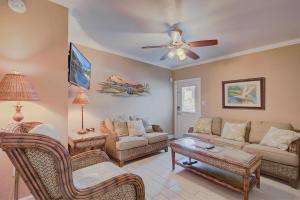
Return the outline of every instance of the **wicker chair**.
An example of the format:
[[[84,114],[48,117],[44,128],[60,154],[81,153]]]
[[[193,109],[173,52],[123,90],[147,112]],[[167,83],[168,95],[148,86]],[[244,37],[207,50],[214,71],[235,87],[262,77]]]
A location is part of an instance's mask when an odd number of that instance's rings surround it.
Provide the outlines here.
[[[93,200],[130,199],[145,200],[145,194],[143,180],[137,175],[127,173],[121,174],[99,183],[83,188],[76,187],[73,181],[75,170],[81,170],[109,160],[106,154],[99,150],[90,151],[71,157],[65,147],[59,142],[49,137],[37,134],[24,134],[19,132],[26,132],[38,123],[28,123],[21,126],[14,130],[14,134],[5,132],[0,132],[0,147],[5,151],[18,172],[21,176],[34,197],[39,200],[60,199]]]

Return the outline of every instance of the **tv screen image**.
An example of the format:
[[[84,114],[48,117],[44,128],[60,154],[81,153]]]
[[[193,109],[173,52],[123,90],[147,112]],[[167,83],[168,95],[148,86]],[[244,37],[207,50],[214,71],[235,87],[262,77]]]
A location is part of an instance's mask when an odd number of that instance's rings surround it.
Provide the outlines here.
[[[71,43],[70,46],[69,68],[69,76],[68,78],[70,83],[87,89],[90,89],[91,68],[91,64],[77,48]]]

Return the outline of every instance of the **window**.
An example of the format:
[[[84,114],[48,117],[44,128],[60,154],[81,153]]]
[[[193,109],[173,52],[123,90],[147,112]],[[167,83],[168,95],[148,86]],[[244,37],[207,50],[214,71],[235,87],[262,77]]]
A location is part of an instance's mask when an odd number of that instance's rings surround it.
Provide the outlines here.
[[[188,86],[186,87],[182,87],[182,112],[196,112],[195,97],[195,92],[196,86]]]

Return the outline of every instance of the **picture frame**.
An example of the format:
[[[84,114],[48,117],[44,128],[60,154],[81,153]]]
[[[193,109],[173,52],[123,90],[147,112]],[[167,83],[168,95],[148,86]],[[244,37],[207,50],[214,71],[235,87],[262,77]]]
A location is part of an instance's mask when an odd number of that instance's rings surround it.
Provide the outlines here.
[[[254,78],[234,80],[226,81],[222,81],[222,104],[224,109],[259,109],[264,110],[265,108],[265,77],[260,77],[258,78]]]

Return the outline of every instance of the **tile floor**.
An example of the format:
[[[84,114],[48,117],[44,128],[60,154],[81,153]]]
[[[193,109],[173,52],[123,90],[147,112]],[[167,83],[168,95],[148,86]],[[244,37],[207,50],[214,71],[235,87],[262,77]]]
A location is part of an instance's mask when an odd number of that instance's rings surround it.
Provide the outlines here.
[[[136,161],[126,164],[123,168],[125,171],[139,175],[143,178],[145,184],[146,196],[146,200],[242,200],[243,198],[242,194],[233,191],[218,185],[190,172],[189,172],[178,166],[173,173],[171,169],[171,154],[170,151],[167,153],[161,153]],[[283,183],[261,176],[261,189],[253,188],[250,193],[249,199],[258,200],[300,200],[300,186],[297,190]]]

